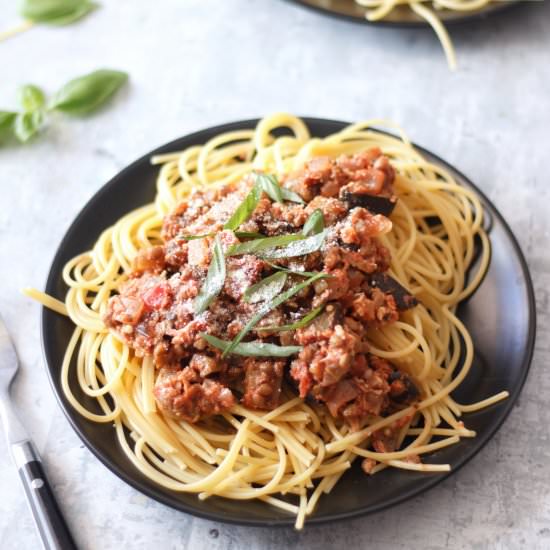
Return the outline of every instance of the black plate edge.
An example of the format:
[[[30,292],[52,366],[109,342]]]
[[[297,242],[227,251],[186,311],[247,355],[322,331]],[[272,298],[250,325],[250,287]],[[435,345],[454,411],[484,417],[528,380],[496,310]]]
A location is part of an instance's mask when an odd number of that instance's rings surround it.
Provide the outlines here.
[[[365,17],[359,17],[334,11],[328,8],[324,8],[320,6],[315,6],[301,0],[284,0],[286,2],[324,16],[331,17],[353,23],[380,27],[408,29],[430,28],[430,24],[426,21],[390,21],[382,19],[375,21],[370,21]],[[522,4],[524,0],[506,0],[494,5],[482,12],[468,13],[446,20],[442,20],[445,26],[459,26],[477,20],[482,20],[490,16],[504,12],[515,6]]]
[[[442,474],[434,474],[429,483],[418,489],[410,490],[389,501],[373,510],[367,508],[339,514],[334,514],[320,518],[313,516],[307,519],[307,525],[321,525],[368,515],[388,509],[425,492],[457,471],[479,453],[492,438],[508,417],[525,383],[532,361],[536,331],[536,305],[533,285],[528,266],[520,246],[514,234],[500,213],[486,195],[461,172],[432,152],[412,142],[413,147],[422,153],[430,155],[445,168],[455,172],[467,182],[491,209],[491,214],[499,219],[517,254],[525,280],[528,296],[529,318],[529,326],[527,348],[528,352],[521,367],[521,376],[520,383],[510,390],[510,397],[496,406],[504,407],[503,416],[493,426],[480,446],[467,453],[453,465],[452,471]],[[174,148],[183,137],[190,140],[198,138],[204,133],[214,131],[218,133],[249,127],[254,128],[260,119],[252,118],[213,126],[184,135],[156,148],[152,151],[143,155],[119,172],[91,196],[66,230],[63,238],[55,253],[46,281],[45,291],[55,286],[56,280],[53,273],[53,268],[59,261],[69,234],[78,223],[81,217],[92,207],[91,202],[98,198],[135,166],[144,162],[149,162],[152,156]],[[132,478],[124,471],[101,455],[87,439],[71,416],[69,409],[70,404],[65,402],[57,390],[51,370],[46,368],[50,386],[65,417],[80,439],[92,453],[105,467],[133,488],[166,506],[173,508],[151,489]],[[191,509],[182,502],[180,511],[208,520],[243,526],[268,528],[279,527],[293,527],[295,520],[293,516],[276,520],[238,520]],[[42,354],[46,366],[50,364],[46,347],[45,337],[48,309],[42,306],[41,325],[41,340]],[[331,124],[345,127],[351,123],[331,119],[304,116],[300,118],[307,124]]]

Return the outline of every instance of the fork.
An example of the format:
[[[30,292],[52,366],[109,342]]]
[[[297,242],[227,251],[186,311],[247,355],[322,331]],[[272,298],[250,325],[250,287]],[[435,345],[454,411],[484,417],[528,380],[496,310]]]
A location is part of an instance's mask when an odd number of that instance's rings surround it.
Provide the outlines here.
[[[9,393],[9,389],[18,370],[19,365],[16,353],[1,316],[0,317],[0,412],[12,458],[18,470],[32,514],[34,518],[42,543],[46,550],[76,550],[76,546],[59,508],[47,479],[37,450],[17,416],[12,406]]]

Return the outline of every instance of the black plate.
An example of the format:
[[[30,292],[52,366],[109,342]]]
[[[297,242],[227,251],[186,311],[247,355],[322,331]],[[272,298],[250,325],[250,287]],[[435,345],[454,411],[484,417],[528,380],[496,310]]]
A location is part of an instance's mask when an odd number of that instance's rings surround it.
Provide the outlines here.
[[[491,223],[492,260],[485,279],[475,295],[462,305],[460,315],[472,334],[476,347],[476,358],[471,373],[454,396],[462,402],[474,402],[506,389],[511,394],[509,399],[482,411],[465,415],[464,419],[468,427],[477,431],[479,435],[426,457],[426,462],[451,463],[453,473],[475,455],[494,434],[511,410],[526,379],[534,344],[535,330],[535,311],[533,290],[526,264],[515,238],[497,210],[472,183],[446,163],[423,149],[417,148],[429,159],[446,167],[459,182],[476,190],[480,195]],[[60,382],[60,367],[73,327],[68,319],[44,308],[42,316],[42,341],[51,383],[59,403],[72,426],[91,451],[113,472],[136,489],[157,500],[179,510],[214,520],[251,525],[293,525],[294,518],[259,501],[233,501],[215,497],[201,502],[195,495],[172,492],[152,483],[134,468],[120,449],[111,425],[91,423],[73,410],[63,395]],[[63,300],[67,289],[61,277],[63,265],[74,256],[91,248],[103,229],[113,224],[127,212],[153,200],[158,169],[150,164],[150,155],[180,150],[206,141],[219,133],[255,126],[257,120],[248,120],[210,128],[176,140],[149,153],[126,168],[103,187],[87,204],[69,228],[55,256],[47,282],[46,292]],[[386,470],[372,477],[364,475],[357,466],[344,475],[331,494],[322,498],[316,511],[306,524],[320,523],[375,512],[410,498],[442,481],[448,474],[425,474],[408,471]],[[325,136],[344,127],[345,123],[328,120],[305,118],[313,136]],[[93,409],[96,404],[85,396],[76,392],[84,404]]]
[[[382,20],[374,21],[367,20],[365,16],[367,8],[359,5],[353,0],[289,0],[292,2],[325,14],[364,23],[385,26],[401,26],[405,27],[428,26],[427,22],[405,5],[399,5]],[[477,18],[481,18],[519,3],[519,0],[502,0],[502,1],[489,4],[481,8],[465,12],[442,9],[436,13],[445,24],[462,22]]]

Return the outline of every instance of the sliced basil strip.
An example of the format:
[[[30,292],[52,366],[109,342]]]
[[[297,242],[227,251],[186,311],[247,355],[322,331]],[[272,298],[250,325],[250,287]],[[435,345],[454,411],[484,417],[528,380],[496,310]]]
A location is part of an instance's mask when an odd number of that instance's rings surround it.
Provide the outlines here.
[[[295,286],[281,294],[269,302],[265,303],[260,307],[255,315],[250,319],[239,333],[233,340],[228,348],[223,352],[222,357],[226,356],[229,353],[237,346],[251,329],[268,313],[317,280],[325,276],[325,274],[320,273]]]
[[[300,239],[287,245],[271,250],[266,250],[259,255],[263,258],[270,259],[288,258],[305,255],[319,250],[323,244],[327,234],[327,230],[324,230],[319,233],[310,237]]]
[[[212,257],[206,278],[195,300],[194,305],[195,314],[199,314],[205,311],[220,292],[224,284],[226,275],[225,260],[221,243],[218,234],[215,239],[212,253]]]
[[[260,188],[263,191],[274,201],[279,203],[283,203],[283,197],[282,190],[275,176],[260,173],[256,173],[256,183]]]
[[[282,346],[260,342],[246,342],[238,344],[232,348],[230,353],[245,356],[276,357],[286,357],[298,353],[303,348],[300,346]],[[224,355],[229,352],[227,351],[231,346],[231,342],[223,340],[208,334],[201,333],[201,337],[213,346],[224,351]]]
[[[261,327],[254,329],[258,332],[263,331],[275,332],[279,332],[295,330],[302,328],[306,326],[316,317],[320,314],[324,307],[324,303],[323,305],[319,306],[300,319],[300,320],[293,323],[279,326],[273,326]]]
[[[254,232],[246,232],[234,231],[235,236],[239,238],[264,238],[265,236],[260,233]],[[212,232],[212,233],[197,235],[180,235],[177,237],[186,240],[195,240],[213,236],[217,233]]]
[[[184,240],[195,240],[213,236],[216,234],[214,233],[207,233],[209,234],[193,235],[179,235],[178,238],[180,238]]]
[[[233,245],[228,249],[226,255],[231,256],[246,254],[255,254],[265,250],[288,244],[298,240],[304,240],[304,236],[301,234],[291,234],[287,235],[283,235],[270,237],[266,237],[261,239],[257,239]]]
[[[293,202],[301,204],[305,204],[305,202],[300,195],[286,188],[282,187],[281,188],[282,196],[285,201]]]
[[[246,289],[243,296],[245,302],[256,303],[262,301],[270,300],[279,294],[283,288],[287,278],[287,274],[281,271],[278,271]]]
[[[306,236],[318,234],[325,229],[325,225],[324,216],[322,210],[316,209],[309,217],[306,221],[302,229],[302,233]]]
[[[254,185],[243,201],[237,208],[228,221],[224,225],[224,229],[232,230],[234,231],[243,223],[251,217],[256,207],[261,196],[261,192],[256,184]]]
[[[277,270],[296,275],[306,277],[312,277],[321,274],[321,272],[316,272],[302,271],[293,269],[273,263],[267,260],[265,260],[268,265]],[[325,277],[331,277],[331,275],[325,273]]]
[[[249,232],[235,231],[234,234],[239,238],[265,238],[265,235],[262,234],[257,232]]]

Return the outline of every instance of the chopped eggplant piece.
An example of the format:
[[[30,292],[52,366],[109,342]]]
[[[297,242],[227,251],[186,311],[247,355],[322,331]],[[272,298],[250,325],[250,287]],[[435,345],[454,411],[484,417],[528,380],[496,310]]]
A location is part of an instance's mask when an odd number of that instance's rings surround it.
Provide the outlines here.
[[[366,193],[354,193],[344,190],[341,194],[342,200],[347,203],[349,208],[360,207],[366,208],[368,210],[373,214],[381,214],[387,216],[391,215],[396,203],[396,197],[392,197],[390,198],[377,195],[373,195]]]
[[[341,304],[334,302],[330,302],[325,308],[323,312],[314,319],[310,325],[312,327],[316,330],[322,332],[320,331],[332,330],[337,325],[342,325],[344,321],[343,309]]]
[[[378,288],[385,293],[391,294],[395,300],[396,305],[399,311],[410,309],[414,307],[418,304],[418,300],[406,289],[403,286],[390,276],[384,273],[376,273],[371,276],[369,283],[372,288]]]
[[[408,375],[395,369],[390,375],[387,382],[390,384],[390,397],[394,402],[402,404],[413,402],[419,396],[419,391]]]

